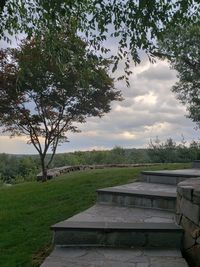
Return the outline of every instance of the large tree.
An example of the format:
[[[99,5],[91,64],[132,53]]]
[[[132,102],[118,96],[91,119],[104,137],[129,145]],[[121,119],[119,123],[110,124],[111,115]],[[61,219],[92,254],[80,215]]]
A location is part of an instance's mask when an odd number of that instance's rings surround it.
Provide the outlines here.
[[[79,31],[77,32],[84,34],[93,47],[99,50],[103,45],[103,41],[112,37],[118,45],[118,49],[117,53],[111,52],[113,56],[114,62],[113,70],[115,70],[120,59],[125,58],[125,74],[129,75],[129,64],[131,57],[137,65],[140,61],[139,50],[144,50],[151,59],[154,60],[154,53],[157,49],[156,42],[161,39],[168,28],[172,25],[186,25],[191,22],[199,22],[200,12],[200,7],[199,0],[176,0],[172,1],[166,0],[80,0],[52,0],[50,1],[42,0],[22,1],[10,0],[1,1],[0,12],[1,29],[0,34],[1,38],[6,38],[7,33],[13,35],[17,33],[23,32],[30,36],[36,33],[39,34],[46,28],[51,32],[58,31],[62,28],[62,23],[64,19],[67,24],[71,25]],[[106,52],[107,48],[100,51]]]
[[[160,42],[160,52],[157,54],[161,57],[167,58],[171,64],[171,67],[177,71],[178,82],[173,86],[172,90],[176,95],[179,100],[187,107],[188,113],[188,117],[194,121],[200,129],[200,26],[196,24],[190,24],[186,27],[181,26],[175,27],[170,31],[166,35],[162,42]]]
[[[24,41],[22,45],[16,49],[8,49],[0,51],[0,97],[1,101],[0,110],[0,126],[4,127],[4,131],[10,132],[13,135],[24,135],[28,137],[28,143],[33,144],[40,156],[42,169],[44,180],[46,180],[47,174],[47,170],[55,154],[58,144],[67,141],[67,137],[66,133],[69,131],[76,132],[77,128],[74,123],[84,123],[87,117],[94,116],[100,116],[110,111],[110,105],[113,100],[121,100],[120,92],[115,90],[113,79],[109,76],[107,72],[110,62],[94,54],[88,47],[86,43],[74,34],[68,35],[59,33],[55,36],[57,48],[54,46],[56,58],[50,56],[45,47],[47,40],[53,37],[47,34],[41,39],[34,38],[30,41]],[[53,152],[49,162],[46,162],[46,155],[50,148]],[[62,50],[58,49],[62,45]]]

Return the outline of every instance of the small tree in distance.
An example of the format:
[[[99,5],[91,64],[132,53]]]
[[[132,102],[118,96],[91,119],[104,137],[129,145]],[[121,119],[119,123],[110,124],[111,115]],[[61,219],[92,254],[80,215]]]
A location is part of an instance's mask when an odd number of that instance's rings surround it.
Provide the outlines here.
[[[0,95],[1,102],[0,109],[0,126],[12,136],[19,135],[23,135],[28,137],[28,143],[33,145],[39,154],[41,162],[43,177],[44,182],[47,178],[47,170],[51,163],[56,152],[57,147],[60,143],[68,141],[66,134],[68,131],[74,132],[79,131],[73,122],[84,123],[87,117],[96,116],[100,117],[105,113],[109,112],[111,102],[115,100],[121,100],[121,96],[119,91],[115,90],[113,79],[109,77],[107,72],[110,62],[99,57],[87,49],[87,44],[77,36],[71,35],[60,34],[55,37],[55,41],[60,49],[56,50],[57,55],[56,59],[51,56],[45,48],[45,45],[48,41],[48,36],[44,35],[42,39],[35,38],[30,41],[25,41],[16,49],[8,49],[0,51]],[[51,148],[52,153],[49,161],[46,163],[46,155]]]

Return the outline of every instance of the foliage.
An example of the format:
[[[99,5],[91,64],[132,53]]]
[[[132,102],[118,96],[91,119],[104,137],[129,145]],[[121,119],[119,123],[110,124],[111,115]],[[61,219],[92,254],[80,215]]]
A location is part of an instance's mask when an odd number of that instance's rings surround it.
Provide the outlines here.
[[[189,24],[188,26],[176,27],[166,35],[164,40],[160,44],[160,49],[163,56],[168,58],[171,64],[171,67],[177,71],[179,80],[173,87],[172,90],[176,95],[179,100],[187,107],[188,113],[188,117],[197,124],[197,127],[200,128],[200,42],[199,44],[200,36],[200,25],[193,25]]]
[[[127,149],[117,146],[110,150],[99,151],[95,150],[89,151],[79,151],[67,153],[56,154],[52,162],[52,168],[66,166],[80,165],[121,164],[128,164],[174,162],[190,162],[200,159],[200,141],[194,141],[187,145],[184,140],[178,145],[170,138],[163,142],[157,138],[155,140],[151,140],[148,148],[144,149],[135,149],[137,148]],[[37,155],[27,156],[24,155],[18,156],[4,154],[0,154],[0,183],[9,183],[14,184],[28,181],[32,181],[36,179],[36,175],[40,172],[40,160]],[[47,154],[47,161],[52,155]]]
[[[172,162],[170,161],[176,162],[176,158],[174,154],[176,153],[176,145],[174,141],[170,138],[165,141],[164,143],[159,140],[158,137],[153,141],[154,140],[150,140],[149,149],[149,155],[152,160],[152,161],[159,162],[163,162],[161,163],[168,162]]]
[[[187,147],[184,137],[181,143],[177,145],[173,140],[172,138],[168,138],[165,142],[161,142],[161,141],[158,137],[154,140],[150,140],[148,151],[148,155],[152,163],[153,162],[163,163],[176,162],[189,162],[200,159],[200,142],[198,141],[192,141]]]
[[[145,169],[143,166],[142,168],[94,170],[92,171],[72,173],[47,183],[39,184],[35,182],[27,183],[9,187],[0,188],[0,207],[1,213],[0,228],[2,229],[0,237],[0,245],[1,249],[0,266],[8,267],[25,266],[39,266],[46,255],[45,252],[51,245],[52,239],[52,234],[50,226],[75,214],[84,210],[93,205],[96,198],[96,189],[106,187],[122,184],[135,181],[141,171]],[[163,165],[159,166],[160,169],[167,168],[183,168],[183,165],[172,164],[174,165]],[[151,169],[158,169],[158,167],[151,167]]]
[[[118,44],[118,52],[115,54],[111,51],[114,61],[115,59],[113,70],[115,70],[119,61],[123,58],[127,59],[125,65],[125,74],[130,75],[129,65],[131,57],[137,65],[140,61],[139,50],[141,49],[145,51],[152,61],[156,50],[157,50],[155,45],[158,40],[162,39],[164,32],[172,25],[187,25],[188,23],[199,22],[199,18],[200,8],[198,0],[177,0],[173,1],[163,0],[145,1],[147,0],[127,0],[123,1],[119,0],[104,1],[100,0],[59,0],[46,1],[42,0],[28,1],[22,1],[8,0],[2,2],[0,8],[1,32],[0,30],[1,38],[7,39],[7,32],[11,35],[21,32],[26,33],[28,37],[39,34],[46,28],[50,33],[59,31],[63,26],[63,22],[80,33],[85,36],[92,46],[102,52],[108,53],[108,49],[103,46],[103,42],[113,37]]]
[[[73,153],[72,152],[68,153],[56,154],[51,164],[53,168],[56,167],[79,165],[107,164],[128,163],[148,163],[150,160],[145,149],[124,149],[120,147],[116,147],[111,150],[99,151],[95,150],[91,151],[77,151]],[[12,184],[25,182],[26,181],[32,181],[36,179],[36,175],[40,172],[40,158],[36,155],[29,156],[17,155],[0,154],[0,182],[3,183],[12,183]],[[52,156],[47,154],[47,161]],[[118,151],[123,151],[123,154],[116,152]]]
[[[11,184],[22,182],[35,180],[36,176],[39,171],[40,165],[39,159],[37,157],[31,156],[17,156],[5,154],[0,154],[0,181],[3,183],[13,183]]]
[[[113,80],[109,76],[107,72],[109,61],[100,58],[91,51],[87,51],[87,44],[78,37],[70,34],[61,33],[55,37],[60,44],[58,47],[57,58],[56,60],[46,52],[45,45],[48,41],[49,35],[44,35],[42,40],[35,38],[29,42],[25,41],[19,49],[9,49],[0,51],[1,62],[0,69],[0,96],[1,100],[0,115],[0,125],[4,127],[4,131],[10,132],[13,136],[18,135],[24,135],[28,137],[28,143],[33,144],[40,156],[44,180],[46,178],[46,171],[50,165],[56,152],[57,147],[60,143],[68,141],[66,134],[68,131],[76,132],[77,128],[73,123],[84,123],[87,117],[96,116],[101,117],[105,113],[109,112],[111,102],[115,100],[121,100],[120,92],[115,90]],[[52,149],[52,157],[45,163],[46,156],[49,149]],[[58,50],[62,45],[62,51]],[[58,58],[61,64],[57,64]]]

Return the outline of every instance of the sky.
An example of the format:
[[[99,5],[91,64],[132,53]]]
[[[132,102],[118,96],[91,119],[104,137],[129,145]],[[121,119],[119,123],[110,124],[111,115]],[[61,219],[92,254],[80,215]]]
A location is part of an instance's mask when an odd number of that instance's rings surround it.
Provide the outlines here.
[[[121,102],[113,102],[111,112],[100,118],[88,118],[86,124],[78,125],[81,133],[68,133],[69,142],[65,143],[58,147],[57,153],[68,152],[82,150],[100,150],[111,149],[116,146],[120,146],[126,148],[143,148],[148,147],[150,140],[157,137],[164,142],[167,138],[171,138],[178,143],[181,141],[183,136],[186,141],[198,140],[199,132],[194,129],[195,124],[185,116],[187,113],[186,108],[179,102],[171,91],[172,86],[177,80],[177,74],[170,67],[167,61],[158,61],[152,65],[145,57],[141,64],[136,67],[131,66],[133,73],[130,77],[130,87],[126,87],[125,81],[116,82],[116,88],[121,90],[124,100]],[[23,154],[36,154],[36,151],[32,145],[28,145],[25,137],[17,137],[10,139],[9,135],[4,134],[0,136],[0,153]],[[115,76],[117,77],[123,71],[120,65]],[[1,48],[4,45],[0,43]]]

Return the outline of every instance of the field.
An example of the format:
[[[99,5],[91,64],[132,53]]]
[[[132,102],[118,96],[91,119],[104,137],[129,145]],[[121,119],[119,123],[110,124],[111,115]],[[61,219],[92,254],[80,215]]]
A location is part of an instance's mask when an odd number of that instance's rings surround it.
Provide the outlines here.
[[[65,219],[93,205],[96,199],[96,189],[135,181],[139,177],[140,171],[148,169],[144,167],[139,168],[115,169],[107,169],[86,171],[71,173],[51,181],[45,183],[31,182],[16,185],[8,187],[0,187],[0,227],[1,231],[0,238],[0,266],[5,267],[23,267],[38,266],[44,258],[52,249],[52,233],[50,230],[50,226],[55,223]],[[188,164],[166,164],[147,168],[150,169],[174,169],[188,167]]]

